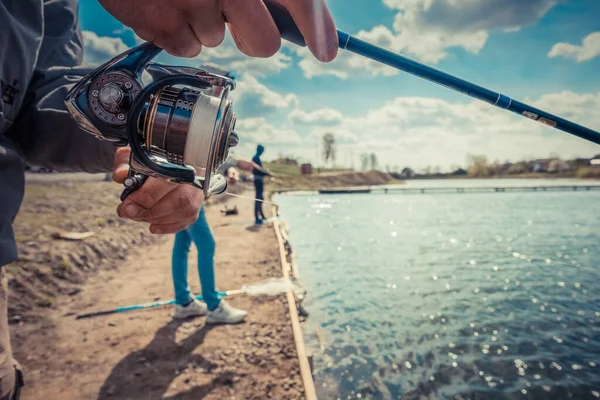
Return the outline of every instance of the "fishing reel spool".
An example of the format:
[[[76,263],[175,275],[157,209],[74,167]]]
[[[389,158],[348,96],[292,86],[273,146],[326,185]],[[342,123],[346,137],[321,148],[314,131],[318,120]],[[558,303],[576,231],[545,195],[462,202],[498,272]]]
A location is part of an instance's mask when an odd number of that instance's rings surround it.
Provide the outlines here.
[[[234,131],[236,120],[232,102],[228,98],[229,92],[235,89],[235,81],[227,76],[219,75],[204,69],[168,66],[149,62],[162,51],[151,43],[145,43],[122,54],[101,66],[79,82],[67,95],[65,102],[71,115],[81,128],[100,139],[112,142],[117,146],[131,146],[130,170],[121,199],[126,197],[141,186],[149,176],[160,178],[179,183],[190,184],[202,189],[206,196],[224,192],[227,186],[226,178],[216,173],[217,169],[227,158],[229,150],[239,144],[239,138]],[[144,85],[143,74],[151,78],[151,83]]]

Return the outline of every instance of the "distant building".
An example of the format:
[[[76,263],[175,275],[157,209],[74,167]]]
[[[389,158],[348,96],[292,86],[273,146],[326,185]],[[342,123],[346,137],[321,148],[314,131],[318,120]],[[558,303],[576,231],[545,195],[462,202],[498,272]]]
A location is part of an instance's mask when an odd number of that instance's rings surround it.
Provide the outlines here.
[[[304,175],[312,175],[313,171],[312,164],[308,163],[301,165],[301,174]]]
[[[537,173],[548,172],[550,164],[552,161],[552,159],[536,159],[538,160],[534,160],[527,163],[527,167],[528,171],[526,172],[532,172]]]
[[[571,160],[567,161],[571,169],[576,170],[581,167],[586,167],[590,166],[591,160],[587,158],[578,158]]]
[[[600,166],[600,155],[597,155],[594,157],[589,161],[590,165],[595,166]]]
[[[552,173],[557,173],[566,172],[570,170],[570,168],[567,162],[563,160],[557,159],[555,159],[550,162],[547,172]]]
[[[460,176],[464,176],[468,174],[468,171],[462,168],[460,168],[452,172],[452,175]]]
[[[510,174],[521,174],[525,173],[530,172],[532,171],[531,167],[525,162],[517,162],[519,163],[515,163],[510,166],[507,172]]]

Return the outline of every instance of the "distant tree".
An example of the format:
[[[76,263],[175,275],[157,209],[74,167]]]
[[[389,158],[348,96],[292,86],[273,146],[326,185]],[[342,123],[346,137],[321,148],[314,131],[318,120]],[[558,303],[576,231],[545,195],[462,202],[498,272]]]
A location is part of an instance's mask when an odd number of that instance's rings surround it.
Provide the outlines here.
[[[438,166],[433,167],[433,173],[436,174],[440,174],[441,172],[441,168],[438,164]]]
[[[362,153],[360,156],[362,170],[367,170],[369,166],[369,154],[367,153]]]
[[[336,147],[334,135],[331,133],[326,133],[323,137],[323,157],[325,164],[331,161],[331,165],[335,165],[336,153]]]
[[[385,167],[387,173],[391,173],[392,171],[389,164],[388,163]]]
[[[412,178],[415,176],[415,172],[409,167],[405,167],[402,171],[401,175],[406,178]]]
[[[431,166],[427,166],[423,168],[423,174],[426,175],[430,175],[432,171],[432,167]]]
[[[489,164],[487,158],[481,155],[468,155],[468,172],[469,176],[476,177],[487,177],[491,176],[495,174],[495,166]]]
[[[370,160],[371,168],[372,170],[376,170],[378,167],[378,163],[377,156],[375,153],[371,153],[370,156]]]

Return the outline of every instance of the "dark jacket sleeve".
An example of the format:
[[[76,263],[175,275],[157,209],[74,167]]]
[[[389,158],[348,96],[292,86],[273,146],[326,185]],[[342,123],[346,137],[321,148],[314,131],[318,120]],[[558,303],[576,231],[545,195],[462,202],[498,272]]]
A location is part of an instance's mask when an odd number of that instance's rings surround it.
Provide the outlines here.
[[[253,175],[256,177],[262,177],[270,175],[262,169],[253,168]],[[252,159],[253,162],[257,165],[262,168],[263,167],[262,162],[259,156],[255,155]]]
[[[47,167],[61,171],[107,172],[111,170],[115,149],[111,143],[101,141],[79,128],[67,112],[64,99],[71,87],[78,81],[90,72],[91,68],[80,67],[83,60],[83,40],[78,21],[78,0],[53,0],[43,2],[43,39],[37,55],[32,78],[29,82],[23,103],[13,125],[8,133],[19,146],[29,164]]]
[[[11,135],[18,144],[29,164],[46,167],[59,171],[108,172],[112,169],[115,149],[111,143],[100,140],[80,129],[68,113],[64,104],[64,99],[70,89],[74,84],[88,73],[91,69],[80,67],[55,67],[36,74],[28,89],[28,93],[18,118],[11,130]]]

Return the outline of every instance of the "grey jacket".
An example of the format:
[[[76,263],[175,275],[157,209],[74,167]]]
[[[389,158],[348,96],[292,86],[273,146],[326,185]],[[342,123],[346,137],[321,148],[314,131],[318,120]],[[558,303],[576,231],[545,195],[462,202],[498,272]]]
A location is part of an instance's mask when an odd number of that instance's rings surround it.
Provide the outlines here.
[[[114,149],[110,144],[96,139],[78,128],[67,113],[63,100],[71,86],[91,70],[82,67],[83,43],[78,23],[78,0],[0,0],[0,81],[1,85],[0,112],[0,267],[14,260],[17,256],[12,224],[22,200],[24,189],[24,170],[25,162],[58,170],[94,172],[107,172],[112,168]]]

